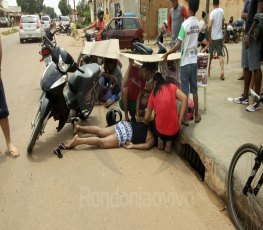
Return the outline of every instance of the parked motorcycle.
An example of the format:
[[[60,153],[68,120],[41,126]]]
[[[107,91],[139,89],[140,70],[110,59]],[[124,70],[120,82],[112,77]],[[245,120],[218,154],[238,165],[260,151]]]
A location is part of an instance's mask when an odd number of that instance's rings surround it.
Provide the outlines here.
[[[85,54],[82,52],[81,51],[78,57],[77,62],[78,67],[83,66],[81,65],[92,63],[96,63],[100,65],[103,64],[103,58],[97,56]],[[84,37],[87,42],[96,42],[96,35],[98,32],[98,30],[96,30],[92,32],[86,32]]]
[[[71,33],[71,31],[70,24],[65,25],[65,26],[61,23],[60,23],[57,28],[56,33],[58,35],[61,33],[66,33],[69,37]]]
[[[79,118],[83,120],[87,119],[92,111],[97,97],[98,97],[99,87],[100,67],[96,64],[90,64],[84,65],[78,68],[76,63],[72,57],[67,51],[51,42],[45,35],[44,37],[46,46],[48,47],[52,60],[46,68],[40,83],[41,87],[43,91],[40,100],[40,104],[36,115],[31,125],[33,129],[27,148],[27,153],[32,153],[35,144],[38,139],[43,133],[48,120],[52,117],[59,122],[57,129],[58,132],[63,128],[66,122],[71,122]],[[68,81],[68,73],[73,73]]]
[[[223,41],[226,42],[230,42],[228,41],[232,40],[236,43],[238,43],[240,40],[240,36],[242,29],[242,27],[233,26],[230,24],[225,24],[223,31]]]

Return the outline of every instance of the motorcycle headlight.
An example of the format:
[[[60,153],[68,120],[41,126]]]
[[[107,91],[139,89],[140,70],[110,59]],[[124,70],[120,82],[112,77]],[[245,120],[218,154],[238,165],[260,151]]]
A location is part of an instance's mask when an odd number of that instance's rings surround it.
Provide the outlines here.
[[[59,70],[62,72],[66,73],[68,70],[70,66],[70,65],[65,63],[62,58],[60,54],[59,56],[58,65]]]

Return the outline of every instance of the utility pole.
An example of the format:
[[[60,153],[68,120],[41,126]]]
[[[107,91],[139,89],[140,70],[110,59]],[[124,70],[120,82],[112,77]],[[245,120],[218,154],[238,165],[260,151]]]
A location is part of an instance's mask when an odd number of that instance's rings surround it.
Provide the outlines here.
[[[75,0],[73,0],[74,12],[74,21],[76,24],[76,13],[75,4]]]
[[[206,0],[206,11],[209,15],[209,8],[210,0]]]
[[[147,0],[149,1],[148,4],[148,19],[147,17],[148,25],[148,34],[147,32],[148,36],[148,44],[149,42],[149,34],[150,20],[150,4],[151,0]]]

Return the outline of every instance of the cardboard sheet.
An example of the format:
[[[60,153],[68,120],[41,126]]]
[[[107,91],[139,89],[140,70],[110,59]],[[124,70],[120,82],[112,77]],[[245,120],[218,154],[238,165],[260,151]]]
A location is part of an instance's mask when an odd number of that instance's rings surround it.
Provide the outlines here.
[[[144,55],[121,52],[119,46],[119,40],[117,39],[110,39],[108,40],[99,41],[93,42],[85,42],[85,45],[83,51],[84,54],[94,55],[107,58],[119,59],[121,55],[134,60],[141,62],[157,62],[161,61],[161,58],[163,54],[160,54]],[[182,54],[178,53],[173,53],[168,56],[168,60],[179,60]]]
[[[83,51],[84,54],[95,55],[101,57],[116,59],[119,59],[120,57],[119,39],[110,39],[108,40],[99,41],[93,42],[85,42],[85,45]]]
[[[163,55],[164,54],[159,54],[143,55],[137,54],[125,53],[121,52],[120,54],[128,58],[130,58],[137,61],[142,62],[158,62],[162,61],[161,58]],[[173,53],[168,56],[168,60],[179,60],[181,56],[181,54],[179,53]]]

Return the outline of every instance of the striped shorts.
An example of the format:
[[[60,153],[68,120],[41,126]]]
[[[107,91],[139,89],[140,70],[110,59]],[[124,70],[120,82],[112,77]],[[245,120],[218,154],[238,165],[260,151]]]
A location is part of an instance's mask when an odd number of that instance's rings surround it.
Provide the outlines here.
[[[119,146],[123,145],[127,142],[130,142],[132,139],[132,133],[133,135],[131,124],[129,122],[125,121],[119,121],[115,126],[114,125],[115,129],[119,143]]]

